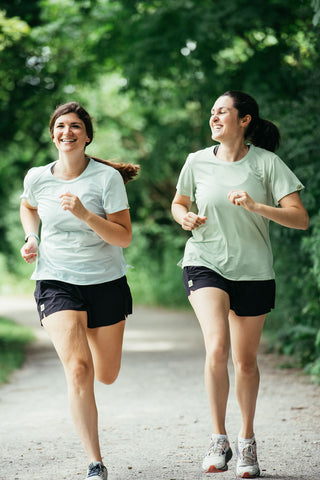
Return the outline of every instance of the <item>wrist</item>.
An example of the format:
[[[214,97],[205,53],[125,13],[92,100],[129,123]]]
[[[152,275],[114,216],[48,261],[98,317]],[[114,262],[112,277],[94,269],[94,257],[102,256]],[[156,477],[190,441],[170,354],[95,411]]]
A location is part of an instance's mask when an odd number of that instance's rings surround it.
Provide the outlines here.
[[[32,237],[36,239],[39,244],[39,237],[36,233],[32,232],[31,232],[25,235],[25,243],[30,239],[28,238]]]
[[[262,204],[257,202],[254,202],[253,209],[252,207],[252,212],[256,213],[261,215],[262,208]]]

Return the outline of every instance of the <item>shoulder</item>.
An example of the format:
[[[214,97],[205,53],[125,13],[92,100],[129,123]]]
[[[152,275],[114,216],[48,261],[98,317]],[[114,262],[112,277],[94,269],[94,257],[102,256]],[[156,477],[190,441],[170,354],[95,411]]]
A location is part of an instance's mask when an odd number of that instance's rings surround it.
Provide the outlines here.
[[[110,179],[118,177],[118,176],[122,178],[120,172],[116,169],[111,166],[105,164],[94,160],[90,158],[91,165],[91,169],[94,173],[95,174],[101,176],[105,179]]]
[[[275,168],[280,165],[285,165],[279,156],[275,153],[262,148],[251,145],[250,149],[251,151],[251,157],[254,168],[257,168],[257,170],[265,172],[265,173],[270,172]]]
[[[35,183],[40,180],[44,177],[48,176],[48,174],[54,162],[51,162],[50,164],[42,166],[37,167],[33,167],[29,169],[25,177],[25,181],[29,182],[30,183]]]
[[[124,185],[123,177],[117,169],[113,167],[97,161],[91,159],[90,172],[88,172],[88,176],[91,176],[91,180],[93,180],[98,188],[100,188],[105,192],[109,191],[114,190],[120,191]]]
[[[273,162],[281,159],[276,155],[275,153],[262,148],[251,145],[250,148],[254,157],[262,162]]]
[[[189,154],[186,161],[187,162],[192,166],[197,164],[203,161],[207,161],[211,159],[212,159],[213,152],[213,148],[212,146],[197,151]]]

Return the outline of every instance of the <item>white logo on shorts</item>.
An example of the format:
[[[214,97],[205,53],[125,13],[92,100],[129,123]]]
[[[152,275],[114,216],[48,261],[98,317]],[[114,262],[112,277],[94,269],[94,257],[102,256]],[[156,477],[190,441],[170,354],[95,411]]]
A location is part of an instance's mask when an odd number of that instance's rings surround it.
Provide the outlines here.
[[[193,286],[193,281],[191,280],[188,281],[188,286],[191,287]]]
[[[43,312],[45,309],[45,305],[43,304],[40,305],[41,312]]]

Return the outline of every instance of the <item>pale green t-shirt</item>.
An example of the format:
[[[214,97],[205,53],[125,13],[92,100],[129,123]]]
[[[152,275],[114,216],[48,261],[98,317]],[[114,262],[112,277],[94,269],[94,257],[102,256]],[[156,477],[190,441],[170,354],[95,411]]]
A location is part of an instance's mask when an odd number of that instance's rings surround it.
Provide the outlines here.
[[[279,206],[279,202],[284,196],[304,188],[300,181],[277,155],[266,150],[251,145],[246,156],[236,162],[223,162],[215,156],[213,146],[196,152],[189,155],[181,171],[177,186],[177,192],[182,195],[189,196],[192,202],[196,202],[199,215],[208,217],[206,223],[198,228],[192,231],[192,237],[187,241],[181,266],[204,266],[212,269],[224,277],[231,280],[266,280],[275,278],[272,250],[269,235],[269,220],[240,206],[233,205],[226,197],[231,190],[244,190],[257,202],[272,206]]]

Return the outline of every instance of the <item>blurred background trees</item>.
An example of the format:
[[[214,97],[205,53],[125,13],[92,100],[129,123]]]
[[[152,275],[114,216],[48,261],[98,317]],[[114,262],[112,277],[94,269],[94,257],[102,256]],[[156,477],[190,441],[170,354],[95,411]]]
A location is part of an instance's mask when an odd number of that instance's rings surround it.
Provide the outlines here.
[[[186,306],[180,270],[176,265],[182,255],[187,235],[171,220],[170,207],[178,175],[188,153],[211,144],[208,120],[211,107],[217,96],[229,89],[243,90],[254,96],[260,105],[262,116],[276,123],[282,133],[282,143],[278,153],[307,187],[302,197],[311,217],[311,228],[306,232],[293,231],[273,224],[271,228],[278,284],[277,307],[267,324],[272,345],[292,355],[314,375],[320,375],[320,202],[320,174],[318,152],[320,137],[320,71],[319,62],[320,40],[320,0],[256,0],[250,3],[243,0],[156,0],[145,1],[125,0],[8,0],[0,1],[0,119],[1,149],[0,178],[1,287],[3,294],[13,288],[18,293],[33,286],[23,280],[31,274],[30,266],[23,265],[18,255],[24,235],[19,224],[18,208],[23,178],[28,168],[51,161],[56,155],[48,134],[49,117],[57,104],[72,100],[81,102],[94,117],[96,126],[95,140],[88,150],[89,154],[139,163],[142,167],[140,178],[127,186],[134,229],[134,242],[126,251],[127,262],[135,267],[128,274],[136,302],[174,306]]]

